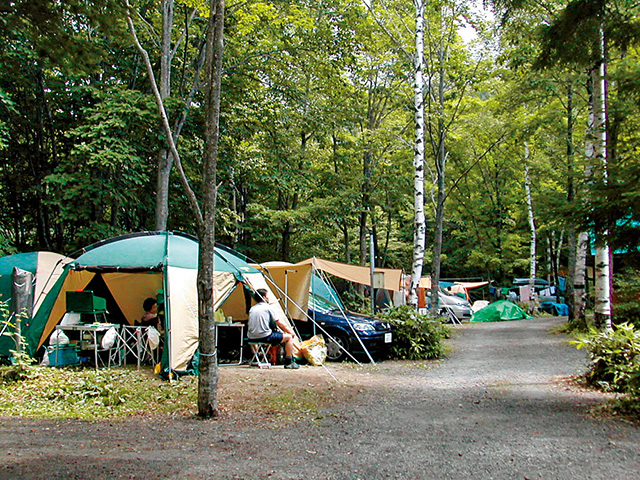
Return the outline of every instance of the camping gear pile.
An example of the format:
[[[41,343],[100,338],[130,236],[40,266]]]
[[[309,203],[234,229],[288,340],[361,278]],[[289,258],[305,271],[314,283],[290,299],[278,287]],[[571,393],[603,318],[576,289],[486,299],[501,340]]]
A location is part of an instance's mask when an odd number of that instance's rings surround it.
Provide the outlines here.
[[[298,345],[299,358],[304,358],[310,364],[313,366],[320,366],[324,364],[327,356],[327,349],[323,336],[316,335],[302,342]]]

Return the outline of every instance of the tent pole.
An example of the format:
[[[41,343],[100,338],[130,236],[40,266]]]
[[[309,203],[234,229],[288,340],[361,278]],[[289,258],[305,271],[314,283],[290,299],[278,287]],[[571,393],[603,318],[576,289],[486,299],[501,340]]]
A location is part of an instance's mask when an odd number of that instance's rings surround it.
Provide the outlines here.
[[[333,379],[333,380],[337,382],[338,380],[329,370],[324,363],[320,365],[324,368],[324,369]]]
[[[288,317],[291,318],[291,315],[289,311],[289,304],[288,299],[289,301],[288,290],[288,274],[291,273],[297,273],[297,270],[291,270],[287,269],[286,271],[285,269],[285,312]]]
[[[170,303],[170,296],[169,285],[167,281],[168,276],[167,273],[169,258],[169,232],[166,232],[165,239],[165,259],[163,269],[163,285],[164,299],[165,319],[164,317],[165,325],[165,348],[167,349],[168,367],[168,378],[171,383],[174,379],[172,365],[171,332]]]
[[[310,293],[309,298],[314,298],[314,289],[313,274],[314,276],[316,270],[315,263],[315,256],[314,256],[311,270],[310,289]],[[313,311],[313,334],[316,335],[317,324],[315,320],[315,308]],[[308,301],[307,304],[309,303]]]
[[[372,230],[370,233],[370,295],[370,300],[372,315],[375,315],[376,311],[375,299],[374,290],[374,281],[375,263],[374,236]]]

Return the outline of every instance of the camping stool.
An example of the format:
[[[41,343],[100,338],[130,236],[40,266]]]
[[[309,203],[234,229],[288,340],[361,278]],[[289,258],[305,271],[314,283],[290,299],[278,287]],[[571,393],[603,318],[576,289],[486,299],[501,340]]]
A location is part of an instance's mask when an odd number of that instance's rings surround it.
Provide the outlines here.
[[[250,365],[255,365],[261,368],[270,368],[271,364],[268,357],[268,351],[271,346],[269,343],[259,342],[255,342],[248,338],[248,344],[250,345],[253,356]]]

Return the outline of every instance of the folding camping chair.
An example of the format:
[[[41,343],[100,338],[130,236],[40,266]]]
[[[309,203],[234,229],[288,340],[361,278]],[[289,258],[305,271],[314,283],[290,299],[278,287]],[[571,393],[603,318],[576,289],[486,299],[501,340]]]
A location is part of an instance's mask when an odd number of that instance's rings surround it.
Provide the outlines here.
[[[270,368],[271,364],[269,360],[268,353],[269,349],[271,346],[270,344],[261,342],[255,342],[248,338],[248,344],[250,345],[253,356],[250,365],[254,365],[260,368]]]

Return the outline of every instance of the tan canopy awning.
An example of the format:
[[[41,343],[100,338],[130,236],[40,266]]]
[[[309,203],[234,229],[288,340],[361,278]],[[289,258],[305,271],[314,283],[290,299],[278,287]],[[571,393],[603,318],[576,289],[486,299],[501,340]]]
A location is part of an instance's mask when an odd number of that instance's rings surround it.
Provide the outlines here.
[[[343,263],[320,259],[315,257],[299,262],[295,265],[305,265],[310,264],[319,270],[324,272],[355,283],[371,286],[371,274],[370,267],[350,265]],[[384,289],[388,290],[397,291],[402,290],[402,270],[398,269],[380,268],[375,268],[374,272],[379,273],[384,273]]]

